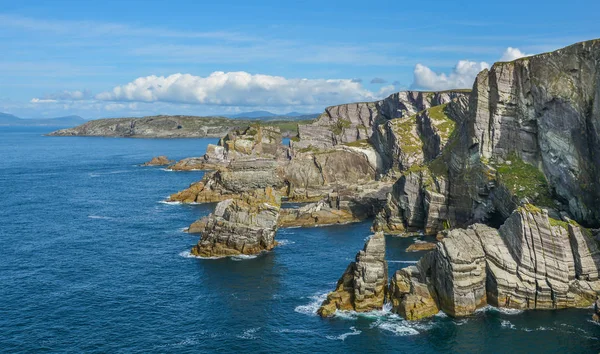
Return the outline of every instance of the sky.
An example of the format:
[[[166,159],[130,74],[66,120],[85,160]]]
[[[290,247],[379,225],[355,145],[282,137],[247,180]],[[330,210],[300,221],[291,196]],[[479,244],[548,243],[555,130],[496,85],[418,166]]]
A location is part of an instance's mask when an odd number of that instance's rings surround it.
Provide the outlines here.
[[[300,112],[321,112],[326,106],[359,101],[374,101],[401,90],[441,90],[453,88],[470,88],[477,73],[497,62],[553,50],[581,41],[600,37],[597,15],[600,11],[600,1],[459,1],[222,1],[65,1],[12,1],[0,0],[0,112],[31,118],[53,117],[77,114],[87,119],[164,114],[216,115],[268,109],[273,113]]]

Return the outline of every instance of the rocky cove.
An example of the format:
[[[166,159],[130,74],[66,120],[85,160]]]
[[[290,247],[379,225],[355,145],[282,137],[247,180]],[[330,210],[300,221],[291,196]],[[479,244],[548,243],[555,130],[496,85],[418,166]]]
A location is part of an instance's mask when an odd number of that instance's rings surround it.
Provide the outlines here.
[[[600,145],[598,132],[600,121],[600,40],[577,43],[557,51],[496,64],[478,75],[472,89],[435,92],[404,91],[375,102],[351,103],[327,108],[315,121],[298,125],[298,133],[286,147],[281,143],[282,133],[279,127],[255,123],[228,131],[216,145],[210,145],[203,156],[192,157],[170,164],[167,158],[159,159],[175,171],[207,170],[203,179],[170,196],[169,202],[194,203],[217,203],[212,214],[191,224],[188,232],[201,233],[200,240],[190,253],[202,257],[217,257],[275,251],[277,228],[341,224],[373,219],[372,235],[350,264],[318,311],[324,318],[344,309],[360,312],[382,309],[385,303],[392,304],[392,310],[408,320],[418,320],[443,312],[454,317],[468,316],[486,305],[521,310],[591,307],[600,292],[600,252],[598,245],[600,218]],[[388,275],[384,233],[407,237],[420,234],[437,235],[438,243],[415,264]],[[299,208],[285,208],[285,203],[302,203]]]

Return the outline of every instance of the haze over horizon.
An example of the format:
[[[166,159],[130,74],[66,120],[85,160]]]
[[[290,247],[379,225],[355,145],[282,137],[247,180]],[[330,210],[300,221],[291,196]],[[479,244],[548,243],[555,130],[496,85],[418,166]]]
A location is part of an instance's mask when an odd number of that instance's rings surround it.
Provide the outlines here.
[[[579,2],[548,4],[507,1],[500,6],[485,3],[453,4],[431,0],[426,8],[417,3],[382,2],[366,4],[356,1],[287,4],[263,1],[253,3],[234,1],[227,4],[202,4],[189,1],[172,1],[167,4],[151,1],[122,3],[110,0],[101,4],[69,1],[55,1],[50,4],[40,1],[4,2],[0,12],[0,45],[8,55],[0,64],[0,111],[23,117],[51,117],[78,115],[87,118],[165,114],[215,115],[264,110],[280,114],[288,112],[319,112],[326,106],[350,102],[375,100],[404,89],[439,90],[454,88],[470,88],[477,73],[495,62],[553,50],[580,41],[600,37],[596,17],[600,4],[585,1],[585,12]]]

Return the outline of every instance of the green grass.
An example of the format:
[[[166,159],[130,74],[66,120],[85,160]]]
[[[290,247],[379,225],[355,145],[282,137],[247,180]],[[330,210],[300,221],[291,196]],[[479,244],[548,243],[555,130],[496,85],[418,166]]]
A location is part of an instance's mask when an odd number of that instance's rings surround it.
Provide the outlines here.
[[[506,186],[513,195],[520,199],[527,198],[537,205],[553,207],[554,203],[544,174],[536,167],[525,162],[514,154],[507,156],[507,161],[511,161],[511,164],[505,163],[495,165],[498,178],[502,184]]]
[[[418,135],[416,127],[416,115],[405,118],[399,118],[391,120],[392,125],[392,129],[398,137],[398,144],[401,150],[405,154],[411,154],[422,153],[423,145],[421,139]]]

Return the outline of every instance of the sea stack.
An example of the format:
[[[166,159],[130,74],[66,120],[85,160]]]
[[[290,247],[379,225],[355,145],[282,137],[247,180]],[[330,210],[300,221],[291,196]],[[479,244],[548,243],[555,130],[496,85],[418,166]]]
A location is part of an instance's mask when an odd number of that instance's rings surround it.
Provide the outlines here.
[[[192,248],[191,253],[196,256],[207,257],[216,257],[238,255],[242,254],[253,255],[270,250],[276,245],[275,236],[281,201],[280,197],[271,187],[241,194],[238,198],[226,200],[218,203],[214,212],[207,217],[203,224],[202,236],[197,245]]]
[[[350,263],[346,270],[337,283],[336,290],[330,293],[319,309],[318,314],[323,317],[330,317],[338,310],[347,310],[359,312],[364,312],[382,309],[386,298],[388,277],[388,270],[387,263],[385,259],[385,235],[381,232],[379,232],[369,238],[365,244],[364,249],[357,253],[355,262]]]

